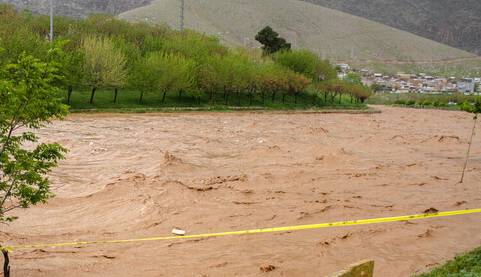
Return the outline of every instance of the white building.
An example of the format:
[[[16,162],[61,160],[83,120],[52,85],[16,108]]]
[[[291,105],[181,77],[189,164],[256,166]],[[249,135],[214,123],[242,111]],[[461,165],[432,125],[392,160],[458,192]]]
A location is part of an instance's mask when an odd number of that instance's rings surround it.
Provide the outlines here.
[[[458,89],[459,92],[473,94],[475,91],[475,84],[476,84],[473,78],[464,78],[460,80],[457,85]]]

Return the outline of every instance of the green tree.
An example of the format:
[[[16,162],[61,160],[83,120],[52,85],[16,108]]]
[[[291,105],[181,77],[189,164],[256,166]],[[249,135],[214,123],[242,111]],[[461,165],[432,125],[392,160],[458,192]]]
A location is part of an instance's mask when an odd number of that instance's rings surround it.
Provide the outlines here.
[[[353,72],[349,72],[345,78],[344,77],[344,81],[350,84],[361,85],[362,85],[362,80],[361,76],[357,73]]]
[[[261,68],[258,74],[258,87],[262,97],[263,104],[265,104],[266,93],[269,93],[271,96],[271,102],[275,102],[277,93],[286,94],[289,90],[289,84],[288,75],[291,71],[288,69],[277,64],[271,63],[265,63]]]
[[[222,61],[222,57],[216,55],[207,57],[201,64],[199,64],[196,70],[196,82],[199,89],[209,94],[209,101],[214,104],[216,100],[215,97],[216,93],[221,90],[223,86],[223,82],[219,76],[219,69],[221,66]]]
[[[192,89],[195,80],[194,75],[196,64],[193,60],[187,58],[179,54],[169,53],[154,53],[151,58],[155,60],[159,65],[158,87],[162,93],[162,103],[165,103],[166,95],[169,92],[175,92],[179,93]]]
[[[217,65],[217,71],[218,73],[217,78],[219,78],[224,94],[224,101],[226,105],[228,105],[230,96],[235,94],[240,102],[240,93],[246,91],[249,84],[248,76],[250,69],[251,71],[250,63],[245,56],[239,53],[234,53],[222,57],[220,61]]]
[[[146,92],[155,92],[158,88],[158,77],[161,73],[160,70],[161,64],[158,64],[159,61],[151,56],[140,58],[132,67],[129,75],[129,79],[128,83],[131,88],[140,92],[139,103],[142,104]]]
[[[163,39],[161,43],[161,47],[163,51],[173,53],[177,53],[189,58],[193,59],[197,61],[203,61],[207,57],[214,55],[218,55],[222,56],[227,54],[228,51],[227,48],[220,43],[218,38],[204,35],[188,30],[181,32],[172,34]]]
[[[321,60],[318,56],[311,52],[306,50],[295,50],[291,51],[279,51],[273,55],[273,60],[277,63],[290,69],[296,72],[304,75],[310,79],[315,82],[325,81],[335,79],[337,75],[335,68],[331,66],[328,61]]]
[[[58,92],[54,85],[60,77],[55,63],[46,63],[25,54],[21,54],[17,62],[5,65],[0,68],[0,221],[10,221],[16,218],[7,214],[17,208],[27,208],[32,205],[45,202],[51,197],[50,182],[46,176],[67,151],[58,144],[39,143],[34,131],[42,127],[53,119],[65,117],[68,107],[62,104]]]
[[[356,101],[357,102],[364,103],[372,94],[372,89],[368,87],[358,83],[351,84],[353,83],[348,83],[345,90],[348,93],[353,97],[355,97]],[[352,102],[352,98],[351,98],[351,102]]]
[[[162,95],[162,103],[165,103],[167,92],[175,92],[180,93],[183,91],[187,91],[194,89],[196,64],[193,60],[176,53],[155,52],[150,54],[146,57],[138,61],[131,73],[130,84],[141,91],[139,102],[143,102],[143,96],[145,91],[156,92],[160,92]]]
[[[308,87],[310,83],[310,80],[303,75],[295,72],[289,72],[287,73],[288,83],[288,90],[289,94],[294,95],[295,100],[295,104],[297,104],[297,100],[300,93]],[[285,101],[285,93],[283,96],[283,104]]]
[[[374,92],[382,92],[384,90],[384,86],[377,83],[373,83],[371,86],[371,90]]]
[[[264,44],[262,48],[265,54],[271,54],[281,50],[290,50],[291,48],[291,44],[286,42],[285,38],[280,37],[278,33],[273,30],[270,26],[267,26],[260,31],[259,31],[255,38],[259,43]]]
[[[87,84],[92,87],[92,91],[89,103],[93,104],[95,93],[99,87],[116,88],[122,87],[127,82],[127,70],[126,68],[127,60],[124,54],[118,49],[117,49],[111,39],[93,36],[88,36],[83,39],[81,47],[84,58],[84,70]]]
[[[67,104],[70,104],[70,101],[73,90],[75,88],[81,87],[83,83],[83,54],[79,51],[73,51],[65,52],[61,50],[66,48],[72,44],[69,40],[58,39],[54,41],[54,47],[52,51],[56,51],[55,58],[52,62],[56,63],[59,73],[63,78],[58,79],[55,85],[63,89],[67,89]]]

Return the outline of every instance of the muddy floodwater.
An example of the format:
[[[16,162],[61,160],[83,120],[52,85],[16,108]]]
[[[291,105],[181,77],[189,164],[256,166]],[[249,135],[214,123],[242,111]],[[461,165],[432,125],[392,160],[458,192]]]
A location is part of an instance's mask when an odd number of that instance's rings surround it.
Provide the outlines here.
[[[72,241],[137,238],[169,235],[175,226],[193,234],[393,216],[421,213],[431,208],[446,211],[481,207],[481,131],[475,136],[465,182],[458,185],[472,123],[471,115],[461,112],[377,107],[383,112],[376,114],[203,113],[165,114],[72,114],[65,121],[57,122],[40,132],[43,141],[55,141],[70,149],[67,159],[50,175],[56,196],[47,204],[16,212],[20,219],[8,225],[1,225],[1,241],[10,245]],[[465,251],[481,246],[481,214],[474,214],[447,218],[280,233],[201,239],[19,250],[11,254],[13,276],[248,276],[322,276],[339,270],[351,263],[366,259],[374,259],[376,276],[406,276],[425,271]]]

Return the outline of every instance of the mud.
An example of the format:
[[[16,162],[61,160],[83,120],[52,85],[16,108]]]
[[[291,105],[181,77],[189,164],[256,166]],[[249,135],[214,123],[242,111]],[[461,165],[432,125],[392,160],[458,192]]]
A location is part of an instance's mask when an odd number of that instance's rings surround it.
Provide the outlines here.
[[[458,185],[472,122],[470,115],[460,112],[390,108],[380,107],[382,114],[320,114],[206,113],[129,115],[125,114],[76,114],[41,131],[42,141],[58,141],[70,150],[68,158],[50,175],[56,196],[47,204],[16,212],[20,219],[8,225],[1,225],[1,242],[9,244],[41,243],[85,240],[118,239],[169,235],[173,227],[181,228],[191,234],[402,215],[434,210],[442,211],[481,207],[481,134],[475,136],[465,182]],[[460,253],[481,245],[481,219],[480,214],[418,221],[292,232],[191,240],[19,250],[11,254],[13,276],[315,276],[322,276],[339,270],[354,262],[374,258],[376,276],[406,276],[426,270]]]

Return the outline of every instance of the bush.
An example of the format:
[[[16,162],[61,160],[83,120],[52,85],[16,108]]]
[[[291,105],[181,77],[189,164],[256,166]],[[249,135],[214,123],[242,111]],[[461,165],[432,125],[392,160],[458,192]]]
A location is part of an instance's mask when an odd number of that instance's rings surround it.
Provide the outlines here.
[[[273,60],[277,63],[290,69],[298,73],[300,73],[311,79],[313,81],[325,81],[335,79],[337,75],[335,68],[328,63],[330,62],[321,60],[317,55],[309,51],[305,50],[296,50],[294,51],[282,51],[278,52],[273,55]]]
[[[414,100],[407,100],[406,103],[406,105],[411,106],[415,105],[416,103],[416,101]]]
[[[428,101],[430,100],[425,100],[423,101],[422,102],[422,106],[432,106],[432,102]]]

